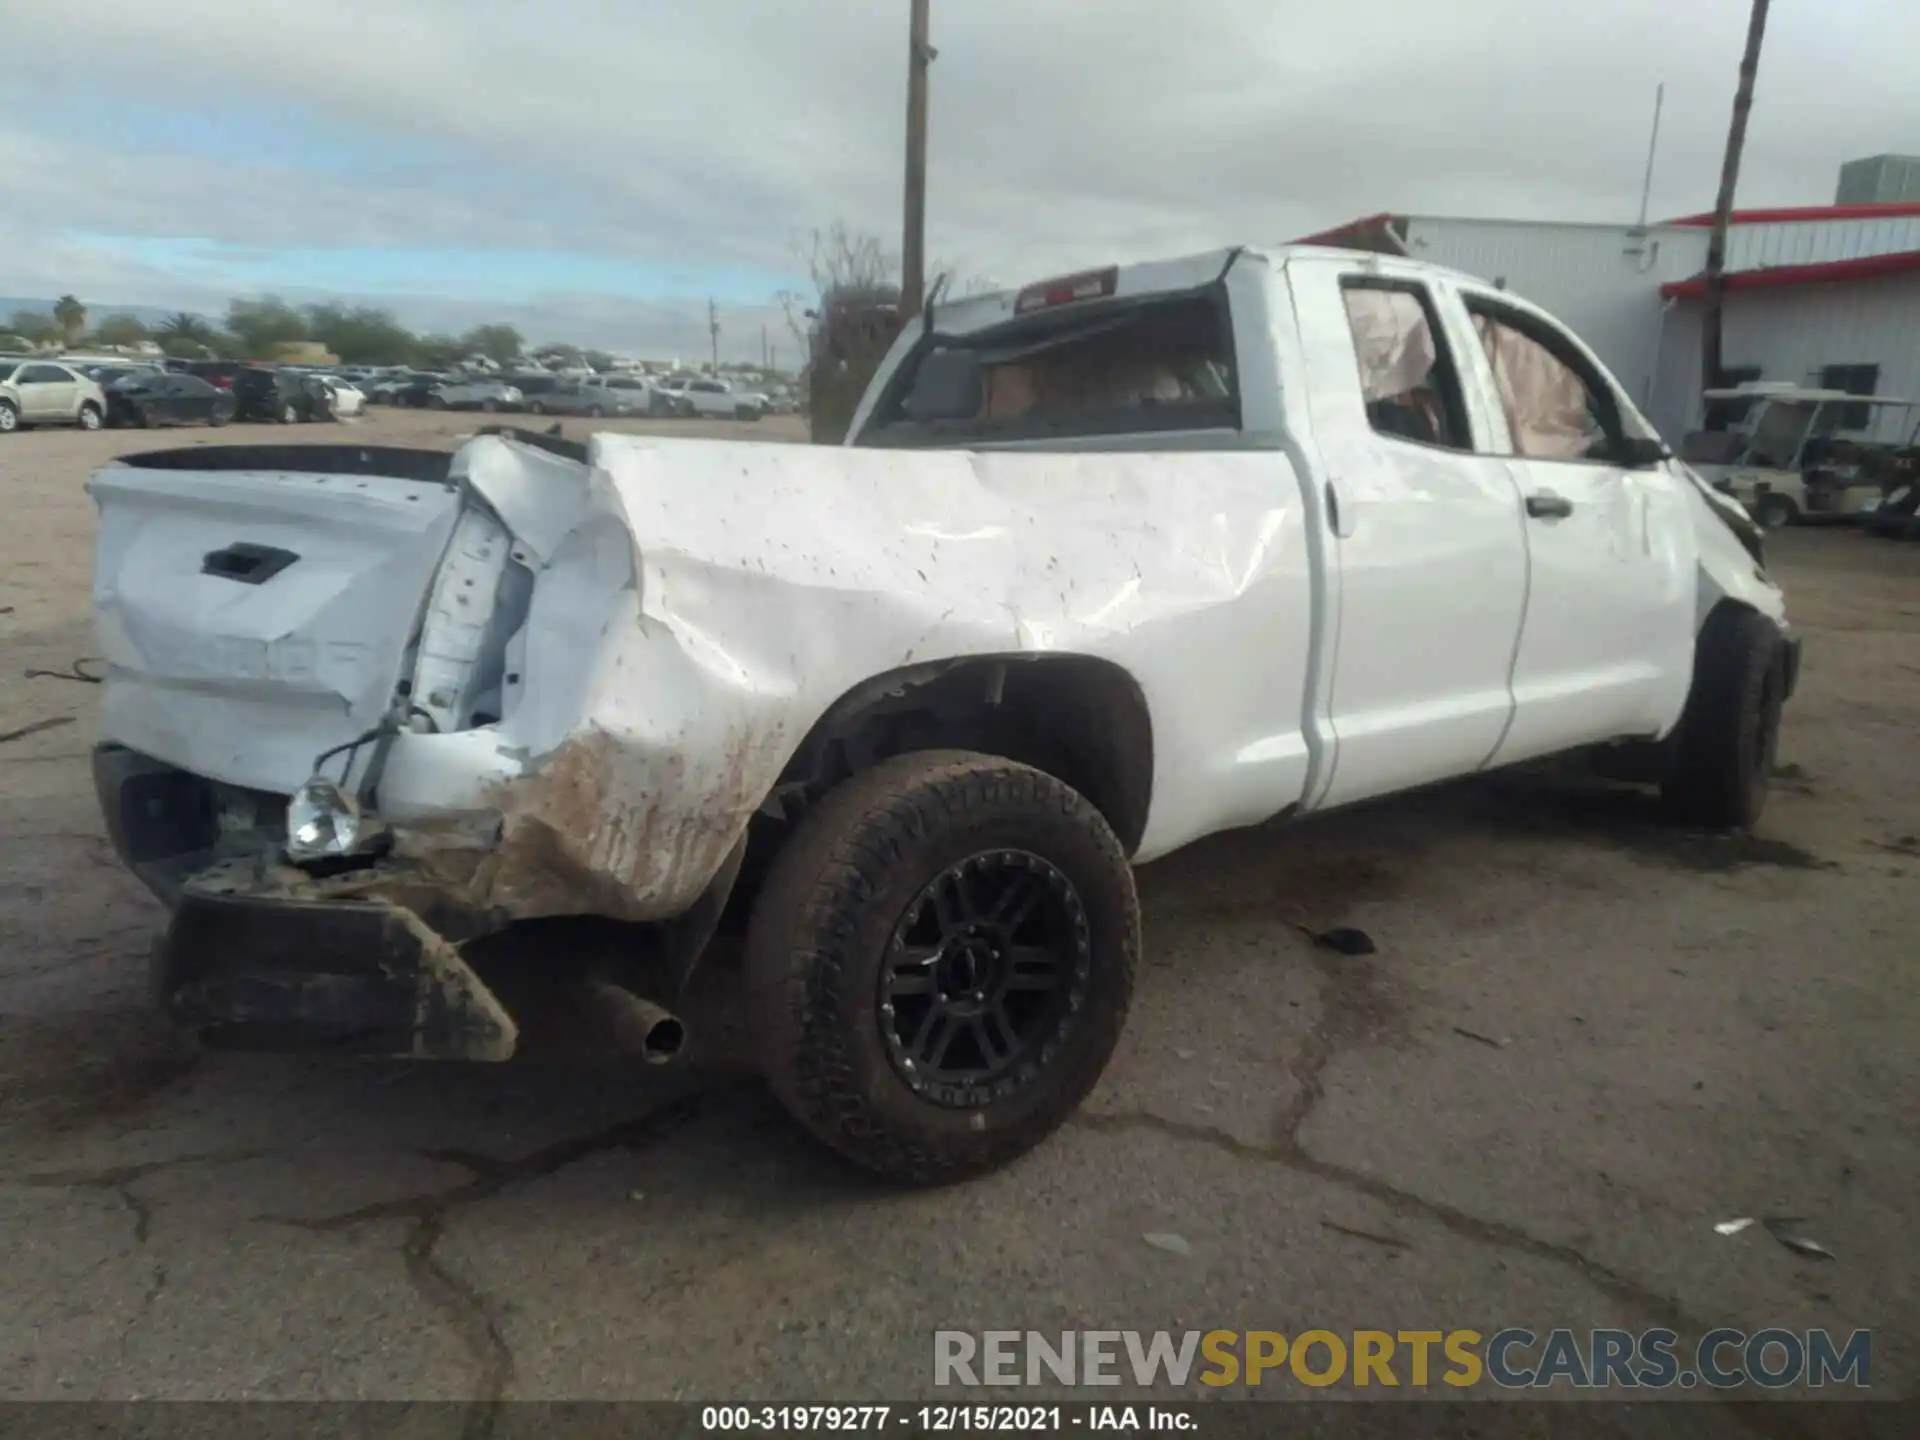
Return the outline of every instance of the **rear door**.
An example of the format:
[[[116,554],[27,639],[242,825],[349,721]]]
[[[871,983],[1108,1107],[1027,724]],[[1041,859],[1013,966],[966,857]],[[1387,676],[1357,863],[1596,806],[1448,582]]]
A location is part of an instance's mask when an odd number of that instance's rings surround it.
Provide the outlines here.
[[[1697,542],[1682,478],[1665,462],[1635,466],[1624,459],[1627,439],[1655,435],[1589,350],[1556,321],[1500,292],[1462,284],[1461,293],[1475,329],[1474,369],[1499,413],[1499,446],[1522,494],[1529,583],[1526,621],[1513,665],[1514,720],[1496,759],[1506,764],[1611,738],[1660,734],[1679,718],[1691,682],[1696,594]]]
[[[77,410],[79,385],[77,377],[63,367],[47,363],[32,363],[22,367],[16,382],[21,398],[22,417],[35,420],[50,420],[71,417]]]
[[[1526,602],[1526,558],[1515,479],[1503,458],[1485,452],[1493,433],[1480,391],[1462,381],[1463,357],[1473,341],[1450,295],[1419,271],[1331,257],[1301,257],[1286,264],[1302,343],[1312,436],[1324,475],[1336,573],[1330,585],[1339,612],[1329,699],[1336,758],[1317,804],[1339,804],[1476,770],[1491,758],[1507,728],[1513,707],[1509,678]]]
[[[175,418],[184,421],[205,421],[211,418],[214,400],[218,393],[213,386],[193,376],[179,376],[167,381],[168,403]]]

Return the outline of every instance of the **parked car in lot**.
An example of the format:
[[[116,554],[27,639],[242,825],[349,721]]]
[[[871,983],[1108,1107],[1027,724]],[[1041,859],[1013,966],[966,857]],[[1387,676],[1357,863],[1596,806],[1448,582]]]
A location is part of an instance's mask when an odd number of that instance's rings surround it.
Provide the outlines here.
[[[231,389],[235,379],[242,371],[248,368],[243,362],[220,360],[167,360],[164,367],[173,372],[193,375],[220,389]]]
[[[650,412],[652,405],[652,391],[646,380],[637,376],[613,373],[588,377],[578,383],[588,388],[606,391],[624,398],[631,413],[645,414]],[[608,413],[629,413],[610,410]]]
[[[734,388],[729,381],[699,377],[689,382],[677,395],[677,413],[684,416],[723,417],[758,421],[769,411],[770,403],[765,395],[755,391]]]
[[[426,406],[433,391],[446,382],[444,376],[427,373],[416,373],[376,388],[375,397],[380,402],[403,408],[418,408]]]
[[[157,428],[161,426],[204,424],[222,427],[235,417],[238,402],[230,391],[222,391],[196,376],[157,372],[125,378],[106,388],[108,424]]]
[[[647,413],[645,391],[637,395],[627,391],[583,384],[560,385],[526,400],[526,410],[535,415],[628,416]]]
[[[237,406],[237,418],[244,420],[262,420],[288,424],[334,419],[335,394],[322,377],[284,368],[247,367],[238,373],[231,384]]]
[[[1743,828],[1760,816],[1801,654],[1755,524],[1673,455],[1589,348],[1546,313],[1496,286],[1400,257],[1251,247],[1063,277],[1008,294],[945,303],[907,322],[855,411],[843,448],[597,434],[590,446],[481,434],[449,453],[356,446],[213,446],[129,456],[98,471],[97,627],[105,660],[94,771],[111,843],[172,912],[151,985],[177,1023],[233,1043],[504,1060],[540,1022],[539,985],[557,986],[619,1046],[668,1060],[684,1035],[677,1008],[717,930],[741,916],[738,998],[772,1092],[806,1130],[857,1163],[907,1183],[942,1183],[1005,1163],[1061,1126],[1098,1081],[1124,1025],[1144,942],[1132,867],[1213,836],[1555,754],[1592,752],[1654,784],[1685,823]],[[549,948],[478,958],[490,931],[571,914],[618,919],[632,938],[563,975]]]
[[[168,373],[163,366],[143,364],[100,364],[84,367],[86,375],[108,390],[117,383],[130,379]]]
[[[9,433],[21,427],[40,425],[76,425],[84,429],[99,429],[105,423],[106,401],[101,384],[68,366],[51,361],[0,359],[0,433]]]
[[[427,403],[430,407],[463,410],[470,409],[491,412],[519,409],[524,399],[523,392],[515,385],[499,380],[484,378],[473,378],[439,384],[428,392]]]
[[[520,392],[522,405],[531,411],[531,402],[536,398],[550,393],[570,383],[569,379],[544,371],[531,372],[519,372],[497,377],[503,383],[511,386]]]
[[[362,414],[367,405],[367,397],[364,391],[352,382],[337,374],[324,374],[315,377],[332,392],[332,411],[335,418],[348,418]]]
[[[694,377],[686,376],[667,376],[654,381],[649,387],[649,413],[660,416],[690,415],[691,409],[685,405],[685,394]]]

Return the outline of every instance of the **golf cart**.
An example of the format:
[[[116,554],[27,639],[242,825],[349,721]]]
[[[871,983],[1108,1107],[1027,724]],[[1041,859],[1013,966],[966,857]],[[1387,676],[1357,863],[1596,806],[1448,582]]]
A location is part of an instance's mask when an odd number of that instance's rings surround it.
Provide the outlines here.
[[[1797,386],[1754,383],[1736,388],[1708,390],[1703,395],[1708,402],[1752,402],[1734,430],[1692,432],[1682,442],[1681,457],[1716,488],[1738,500],[1760,526],[1771,529],[1792,523],[1859,522],[1876,510],[1888,488],[1913,479],[1920,456],[1920,428],[1914,425],[1915,401]],[[1864,425],[1843,424],[1864,409],[1869,421]],[[1900,437],[1889,442],[1865,437],[1890,433]]]

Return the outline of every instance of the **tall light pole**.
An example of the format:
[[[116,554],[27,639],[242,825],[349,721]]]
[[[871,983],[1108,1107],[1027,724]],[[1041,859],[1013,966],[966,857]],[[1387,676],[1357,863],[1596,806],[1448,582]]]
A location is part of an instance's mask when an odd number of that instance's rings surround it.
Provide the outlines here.
[[[907,116],[901,312],[906,318],[920,313],[924,298],[925,274],[925,222],[928,128],[928,71],[935,54],[930,42],[930,0],[911,0],[909,72]]]
[[[1739,73],[1706,262],[1701,351],[1703,389],[1717,387],[1722,379],[1722,325],[1724,302],[1726,237],[1733,206],[1770,0],[1752,0],[1748,33]]]

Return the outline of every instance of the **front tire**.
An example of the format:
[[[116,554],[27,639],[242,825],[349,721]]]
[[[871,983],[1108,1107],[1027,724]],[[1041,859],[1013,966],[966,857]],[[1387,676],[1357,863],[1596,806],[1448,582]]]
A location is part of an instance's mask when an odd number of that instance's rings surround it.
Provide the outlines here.
[[[19,428],[19,416],[17,410],[10,401],[0,400],[0,434],[11,434]]]
[[[1105,819],[1083,796],[1048,774],[1001,758],[950,750],[895,756],[828,792],[776,857],[749,922],[748,978],[768,1081],[776,1097],[803,1127],[845,1157],[892,1180],[918,1185],[947,1183],[996,1168],[1038,1144],[1075,1110],[1104,1071],[1125,1022],[1140,950],[1139,910],[1130,865]]]
[[[81,429],[88,431],[99,431],[103,425],[103,416],[98,406],[88,402],[82,405],[78,413],[78,422]]]
[[[528,407],[529,413],[535,416],[543,416],[546,412],[546,408],[544,404],[537,400],[530,402]]]
[[[497,412],[499,408],[498,402],[490,398],[482,401],[479,408],[485,413],[492,414]]]
[[[289,425],[297,423],[300,418],[297,408],[291,403],[283,403],[280,408],[278,414],[279,423]]]
[[[1776,755],[1786,676],[1779,630],[1771,620],[1751,610],[1723,605],[1708,617],[1697,642],[1693,682],[1677,734],[1673,766],[1662,786],[1662,800],[1678,820],[1715,829],[1749,828],[1758,821],[1765,807]]]

